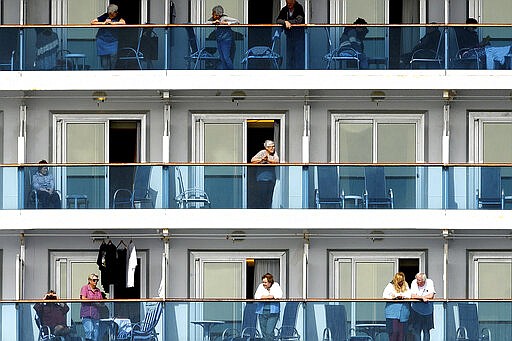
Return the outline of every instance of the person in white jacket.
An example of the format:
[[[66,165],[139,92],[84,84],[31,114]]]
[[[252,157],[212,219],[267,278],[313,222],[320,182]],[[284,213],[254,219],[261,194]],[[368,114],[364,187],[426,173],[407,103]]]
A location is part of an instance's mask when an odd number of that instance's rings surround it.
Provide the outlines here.
[[[259,323],[263,338],[264,341],[274,340],[274,330],[280,315],[280,302],[269,302],[267,303],[259,303],[256,312],[259,317]],[[283,297],[283,293],[279,283],[275,282],[272,274],[268,273],[262,276],[262,282],[258,287],[254,295],[254,299],[265,300],[281,299]]]
[[[383,298],[398,301],[387,302],[385,308],[386,328],[389,335],[389,341],[404,341],[406,332],[405,327],[410,314],[408,302],[401,302],[401,300],[411,298],[411,292],[405,278],[405,274],[402,272],[398,272],[394,276],[392,281],[385,287],[383,294]]]

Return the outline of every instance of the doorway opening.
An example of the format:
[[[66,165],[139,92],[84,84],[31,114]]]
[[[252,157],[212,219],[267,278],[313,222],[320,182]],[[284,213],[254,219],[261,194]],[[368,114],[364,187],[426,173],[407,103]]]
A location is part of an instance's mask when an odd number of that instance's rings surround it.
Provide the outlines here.
[[[110,0],[110,4],[116,4],[119,8],[119,16],[125,20],[127,24],[141,24],[140,17],[141,19],[141,0]]]
[[[113,120],[109,122],[109,163],[131,163],[140,162],[140,151],[139,147],[141,123],[140,121],[126,120]]]
[[[276,152],[279,147],[277,139],[279,120],[267,119],[262,120],[247,120],[247,160],[249,164],[252,157],[265,147],[263,145],[266,140],[273,140],[276,144]],[[254,208],[258,207],[258,199],[255,194],[257,192],[256,188],[257,184],[256,179],[256,167],[248,167],[247,176],[247,208]]]
[[[136,163],[140,162],[140,136],[141,122],[138,120],[111,120],[109,123],[109,163]],[[122,188],[131,189],[133,183],[135,171],[135,166],[124,166],[122,167],[110,167],[110,178],[109,185],[110,205],[113,206],[113,197],[116,190]]]
[[[141,24],[141,0],[110,0],[110,4],[114,4],[118,5],[119,9],[119,16],[125,20],[127,24],[133,25],[137,24]],[[132,47],[137,46],[138,34],[139,28],[127,28],[119,30],[119,48],[128,47]]]
[[[401,51],[395,47],[397,46],[401,46],[401,37],[402,27],[389,27],[389,65],[390,69],[396,69],[400,68],[400,57]],[[389,24],[402,24],[403,22],[402,18],[403,0],[390,0],[389,5]]]
[[[410,286],[415,277],[415,276],[420,270],[419,258],[399,258],[398,263],[398,271],[403,272],[405,275],[406,280],[409,284],[409,286]]]
[[[246,258],[246,299],[254,299],[254,294],[256,290],[261,282],[261,277],[267,273],[271,273],[273,275],[274,281],[280,284],[280,280],[279,276],[280,270],[280,260],[276,258],[277,259],[262,259]]]
[[[275,22],[279,12],[279,0],[248,0],[248,24],[271,24]],[[248,30],[248,48],[256,46],[270,46],[272,38],[272,27],[250,27]],[[254,60],[246,67],[254,69],[259,69],[268,67],[268,61],[260,60]]]

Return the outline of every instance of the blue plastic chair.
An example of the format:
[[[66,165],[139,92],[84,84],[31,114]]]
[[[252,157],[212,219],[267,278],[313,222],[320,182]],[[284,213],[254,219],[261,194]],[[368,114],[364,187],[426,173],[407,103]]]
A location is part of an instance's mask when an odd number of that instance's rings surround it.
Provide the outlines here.
[[[225,329],[222,334],[222,341],[247,341],[262,340],[262,337],[260,333],[257,329],[257,313],[256,315],[257,304],[253,302],[246,304],[244,309],[241,330],[230,328]]]
[[[330,34],[330,28],[326,27],[325,29],[329,46],[329,50],[327,54],[323,58],[326,62],[326,69],[330,69],[332,64],[336,64],[332,62],[338,62],[341,64],[344,60],[348,65],[348,62],[352,62],[356,65],[356,69],[360,69],[360,59],[359,57],[360,53],[348,46],[342,46],[336,47],[332,41]]]
[[[251,60],[267,60],[271,61],[275,69],[279,69],[279,65],[281,61],[282,57],[280,54],[275,51],[277,42],[280,38],[281,33],[281,29],[277,29],[274,33],[272,37],[272,43],[270,47],[266,46],[254,46],[249,48],[241,62],[247,70],[250,59]]]
[[[150,181],[152,166],[136,166],[132,188],[130,189],[118,189],[114,192],[113,199],[113,208],[124,207],[135,208],[136,204],[141,204],[140,208],[153,206],[153,200],[151,196]]]
[[[348,337],[347,328],[347,323],[346,310],[343,305],[325,305],[325,309],[326,327],[323,332],[323,341],[347,341]]]
[[[131,324],[127,331],[125,330],[119,330],[115,340],[131,340],[158,341],[158,335],[155,329],[159,321],[160,317],[162,313],[163,307],[161,302],[147,302],[146,305],[146,312],[144,318],[141,322],[137,323]]]
[[[394,208],[394,203],[393,192],[391,188],[388,191],[386,188],[386,183],[384,171],[384,167],[380,166],[370,166],[365,168],[365,191],[363,195],[363,200],[365,208]]]
[[[142,65],[141,61],[144,61],[145,58],[143,53],[141,50],[141,43],[143,32],[143,28],[139,28],[137,35],[137,43],[136,47],[128,47],[120,48],[118,55],[118,60],[126,62],[129,61],[136,61],[138,66],[141,71],[142,69]]]
[[[198,45],[197,37],[193,28],[194,27],[187,26],[186,29],[188,37],[190,54],[184,58],[189,61],[189,64],[191,60],[194,65],[193,69],[196,70],[200,64],[201,61],[210,62],[215,67],[220,61],[219,57],[214,55],[207,51],[205,47],[199,48],[199,43]],[[189,67],[190,70],[190,64]]]
[[[491,341],[491,332],[489,329],[485,328],[480,329],[478,315],[477,305],[472,303],[467,303],[458,303],[457,306],[458,310],[459,326],[456,333],[456,340],[473,341]]]
[[[476,207],[484,209],[504,209],[505,197],[504,191],[502,187],[501,178],[501,172],[499,167],[481,167],[480,170],[481,178],[480,189],[477,189],[476,194]]]
[[[294,340],[300,340],[300,336],[298,332],[295,327],[297,321],[298,307],[300,302],[287,302],[285,306],[281,327],[277,331],[277,335],[275,340],[285,341]]]
[[[332,206],[340,208],[344,208],[344,193],[340,189],[338,171],[338,166],[317,166],[317,173],[318,187],[315,191],[315,202],[316,208],[320,208],[324,205]]]

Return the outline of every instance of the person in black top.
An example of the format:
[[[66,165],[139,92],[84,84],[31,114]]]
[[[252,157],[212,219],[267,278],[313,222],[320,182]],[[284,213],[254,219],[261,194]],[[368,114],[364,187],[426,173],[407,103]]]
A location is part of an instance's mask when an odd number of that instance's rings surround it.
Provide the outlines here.
[[[405,64],[405,67],[408,67],[411,59],[414,54],[416,58],[430,58],[434,57],[437,51],[439,43],[441,37],[441,33],[437,26],[427,26],[425,35],[420,39],[417,45],[415,45],[411,52],[403,54],[401,57],[401,61]],[[436,24],[435,22],[430,24]],[[431,53],[434,52],[434,55]]]
[[[276,23],[281,24],[285,30],[287,40],[286,59],[286,63],[287,69],[304,69],[305,61],[304,63],[305,47],[305,34],[303,27],[294,27],[291,25],[301,24],[305,24],[305,15],[303,7],[295,0],[286,0],[286,6],[282,8],[277,18]]]

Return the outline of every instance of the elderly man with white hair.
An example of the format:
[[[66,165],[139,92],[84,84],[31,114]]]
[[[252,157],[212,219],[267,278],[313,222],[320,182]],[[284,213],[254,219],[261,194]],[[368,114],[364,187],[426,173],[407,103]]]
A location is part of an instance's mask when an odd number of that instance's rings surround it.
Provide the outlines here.
[[[423,341],[430,341],[430,329],[434,329],[433,316],[433,303],[429,300],[433,299],[436,294],[433,281],[427,278],[425,273],[419,272],[415,277],[411,284],[411,298],[420,300],[420,302],[413,302],[411,305],[411,314],[409,322],[413,332],[415,341],[421,341],[421,335],[423,332]]]

